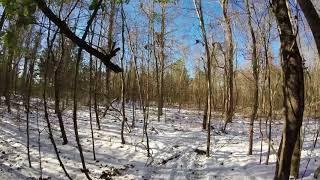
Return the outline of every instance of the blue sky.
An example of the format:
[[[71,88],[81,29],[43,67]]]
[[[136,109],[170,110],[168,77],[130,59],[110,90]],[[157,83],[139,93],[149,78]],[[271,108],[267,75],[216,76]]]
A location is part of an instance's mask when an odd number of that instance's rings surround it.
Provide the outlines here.
[[[189,50],[187,55],[185,55],[186,61],[186,65],[189,72],[192,76],[193,72],[195,63],[195,57],[204,53],[204,48],[199,44],[195,44],[196,40],[201,39],[201,35],[198,18],[195,10],[194,5],[192,0],[180,0],[177,5],[169,4],[167,9],[168,17],[166,30],[169,32],[166,39],[173,39],[177,41],[177,45],[186,47]],[[206,24],[210,23],[212,17],[221,16],[222,11],[219,3],[211,1],[203,1],[203,7]],[[139,10],[136,8],[139,6],[136,1],[130,1],[129,5],[126,6],[126,14],[138,14]],[[177,59],[182,58],[183,54],[178,47],[174,53],[172,59]],[[158,7],[156,7],[156,11],[160,12]],[[137,20],[137,17],[133,18]],[[143,18],[141,17],[138,16],[138,18]],[[156,26],[159,28],[159,25]],[[223,31],[220,32],[223,34]]]
[[[190,75],[192,76],[196,62],[200,56],[204,56],[204,48],[200,43],[196,45],[196,40],[201,39],[201,35],[198,18],[192,0],[181,0],[176,4],[172,3],[168,5],[167,14],[167,25],[166,29],[168,33],[167,37],[167,41],[175,40],[174,46],[172,52],[167,52],[171,62],[182,57],[186,58],[186,65]],[[241,8],[242,5],[235,5],[233,4],[229,6],[229,14],[242,13],[241,18],[236,18],[232,17],[233,31],[233,39],[235,43],[236,50],[235,54],[234,61],[240,68],[246,67],[250,64],[250,60],[246,57],[250,50],[250,40],[248,37],[246,26],[247,22],[244,12]],[[224,32],[221,24],[223,19],[222,16],[222,8],[219,0],[203,0],[202,4],[207,32],[209,38],[219,42],[223,44],[224,38]],[[146,31],[148,22],[145,16],[141,12],[140,8],[141,2],[145,7],[150,1],[148,0],[132,0],[124,7],[127,15],[127,21],[129,26],[137,26],[144,31]],[[271,46],[272,52],[275,57],[275,61],[277,62],[279,47],[279,39],[276,38],[272,41]],[[119,34],[114,37],[117,38],[117,46],[121,46],[119,33],[122,31],[118,28],[121,26],[120,14],[118,12],[117,27],[116,32]],[[186,56],[183,54],[180,45],[188,49]],[[312,44],[313,42],[312,35],[306,42]],[[309,32],[304,32],[302,34],[307,35],[306,37],[310,36]],[[77,35],[81,36],[81,31],[77,31]],[[98,27],[95,30],[96,33],[100,32]],[[156,11],[159,12],[159,8],[156,4]],[[144,38],[146,38],[147,34],[143,34]],[[83,14],[88,14],[86,10]],[[159,24],[155,26],[159,29]],[[103,22],[106,24],[109,22]]]

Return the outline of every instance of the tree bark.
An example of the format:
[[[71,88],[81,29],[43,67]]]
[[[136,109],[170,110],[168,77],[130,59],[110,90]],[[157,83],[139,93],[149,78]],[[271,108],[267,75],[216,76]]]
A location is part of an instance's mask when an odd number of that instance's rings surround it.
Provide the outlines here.
[[[60,108],[61,91],[60,93],[60,91],[62,87],[61,82],[61,75],[63,71],[64,58],[64,50],[65,52],[64,46],[64,42],[65,40],[63,35],[61,35],[61,55],[60,59],[57,63],[57,66],[54,73],[54,81],[55,107],[55,111],[57,115],[59,123],[59,125],[63,141],[63,145],[67,144],[68,142],[65,130],[62,116],[62,112]]]
[[[202,126],[204,130],[207,129],[207,118],[208,114],[207,116],[208,108],[208,101],[205,101],[205,107],[203,113],[203,121],[202,125],[204,126]],[[206,99],[208,99],[208,92],[206,92]]]
[[[92,145],[93,155],[93,159],[96,160],[95,149],[94,134],[93,130],[92,117],[92,95],[93,77],[92,73],[93,69],[93,59],[91,54],[90,56],[90,79],[89,96],[89,110],[90,126],[91,133]]]
[[[320,17],[317,11],[311,1],[312,0],[297,0],[297,1],[303,12],[305,17],[306,18],[309,25],[313,34],[317,48],[319,56],[320,58]],[[320,171],[320,165],[317,169],[318,175]],[[315,175],[316,177],[316,172]]]
[[[272,129],[272,119],[273,109],[272,100],[271,83],[271,69],[268,54],[268,46],[269,40],[268,38],[268,42],[266,37],[263,38],[263,39],[265,55],[267,76],[268,86],[268,94],[269,96],[268,101],[269,105],[267,121],[269,121],[268,128],[268,148],[266,160],[266,164],[268,165],[269,163],[269,159],[271,147]],[[269,22],[269,24],[269,33],[271,26]]]
[[[121,92],[122,104],[121,102],[122,110],[122,115],[121,132],[121,143],[124,144],[125,144],[124,133],[124,128],[126,120],[125,107],[125,97],[126,93],[125,88],[125,79],[124,68],[124,64],[125,48],[124,50],[125,44],[125,39],[124,35],[125,27],[125,16],[123,7],[123,3],[121,0],[121,12],[122,24],[121,28],[122,30],[121,34],[122,40],[122,50],[121,63],[121,67],[123,70],[121,73]]]
[[[113,36],[114,22],[116,11],[116,1],[114,0],[110,0],[110,12],[108,28],[108,32],[107,37],[108,40],[107,45],[109,54],[111,52],[112,52],[113,47],[114,43],[113,40]],[[107,98],[107,102],[109,101],[108,96],[110,92],[110,77],[111,73],[109,68],[107,66],[106,68],[106,77],[105,82]]]
[[[211,122],[210,124],[211,117],[211,113],[212,107],[211,109],[212,104],[211,100],[212,94],[211,67],[211,55],[208,42],[205,25],[203,16],[201,0],[194,0],[194,4],[199,20],[202,36],[202,37],[205,47],[207,62],[206,61],[207,69],[206,81],[207,87],[207,106],[206,119],[207,139],[207,145],[206,156],[209,157],[210,155],[210,144]]]
[[[158,93],[159,91],[158,98],[158,121],[160,121],[160,116],[164,115],[163,114],[164,98],[164,74],[165,56],[165,32],[166,22],[165,24],[166,18],[166,2],[161,2],[161,30],[160,34],[158,38],[160,49],[159,65],[158,68],[159,68],[158,73],[159,73],[158,78],[159,78],[158,83]]]
[[[303,65],[302,60],[297,44],[296,40],[296,36],[294,35],[288,12],[288,8],[286,5],[286,0],[272,0],[272,8],[276,18],[279,29],[281,46],[282,56],[283,60],[282,65],[283,76],[284,112],[285,122],[282,135],[282,139],[281,144],[278,151],[278,155],[277,166],[275,174],[275,179],[289,179],[290,174],[292,157],[295,144],[298,139],[299,141],[299,134],[300,128],[302,124],[304,107],[304,82]]]
[[[36,59],[36,54],[38,49],[40,45],[40,35],[36,35],[35,40],[34,46],[31,55],[31,59],[32,59],[30,63],[29,72],[27,76],[26,87],[27,92],[26,93],[26,112],[27,130],[27,141],[28,157],[29,167],[31,167],[30,153],[29,148],[29,123],[30,105],[30,101],[32,90],[32,85],[34,73],[34,67]]]
[[[78,50],[77,58],[76,63],[75,75],[74,79],[73,96],[73,120],[75,136],[79,152],[82,165],[83,169],[83,173],[86,175],[87,179],[91,180],[91,177],[89,176],[89,172],[87,168],[86,167],[85,161],[80,140],[78,133],[77,114],[77,92],[79,69],[81,58],[82,51],[82,47],[80,46]],[[88,21],[83,35],[81,40],[84,41],[85,41],[86,38],[89,32],[89,31],[94,19],[95,19],[98,11],[102,3],[102,0],[99,0],[99,1],[96,8],[95,8]]]
[[[10,113],[11,113],[11,94],[12,82],[11,78],[12,74],[12,63],[14,56],[14,51],[11,47],[10,49],[9,47],[8,54],[9,55],[6,61],[6,65],[5,66],[6,70],[5,77],[5,87],[4,89],[5,103],[7,106],[7,112]]]
[[[302,144],[301,144],[302,142],[300,136],[300,130],[297,136],[297,139],[294,146],[294,149],[292,157],[291,165],[290,176],[293,176],[296,180],[299,176],[300,159],[301,157],[301,148]]]
[[[250,9],[249,0],[245,0],[248,17],[248,24],[250,31],[252,43],[252,70],[254,79],[253,98],[253,103],[252,112],[250,120],[249,135],[249,146],[248,155],[252,155],[253,138],[253,134],[254,122],[256,120],[258,107],[258,101],[259,93],[258,95],[259,89],[258,91],[259,85],[258,63],[257,54],[256,39],[254,30],[252,24],[252,18]]]
[[[232,122],[234,112],[233,97],[233,80],[234,76],[233,69],[233,52],[234,50],[232,36],[231,22],[230,18],[228,14],[228,5],[229,0],[222,0],[223,12],[223,14],[225,22],[226,27],[225,28],[225,42],[227,45],[228,50],[227,51],[226,55],[227,73],[227,78],[226,76],[228,86],[227,91],[227,105],[225,110],[226,112],[224,131],[226,130],[226,127],[228,123]]]
[[[51,53],[53,44],[55,37],[50,41],[50,31],[48,31],[47,42],[48,49],[46,62],[45,63],[45,68],[43,80],[43,95],[42,93],[43,98],[44,112],[45,118],[47,125],[49,133],[49,138],[52,144],[58,160],[60,165],[62,168],[65,174],[70,180],[72,179],[68,173],[60,157],[56,144],[54,139],[50,121],[49,118],[48,108],[47,103],[47,83],[48,77],[47,79],[48,71],[48,61],[52,60],[51,59]],[[51,23],[49,21],[49,28],[51,27]]]
[[[92,116],[92,98],[93,84],[93,57],[94,56],[90,55],[89,66],[89,84],[89,117],[90,125],[91,137],[92,143],[93,159],[96,160],[95,145],[94,133],[93,129]],[[92,44],[93,43],[94,35],[93,33],[91,37],[90,44]],[[95,23],[92,30],[95,29],[95,25],[96,25]]]

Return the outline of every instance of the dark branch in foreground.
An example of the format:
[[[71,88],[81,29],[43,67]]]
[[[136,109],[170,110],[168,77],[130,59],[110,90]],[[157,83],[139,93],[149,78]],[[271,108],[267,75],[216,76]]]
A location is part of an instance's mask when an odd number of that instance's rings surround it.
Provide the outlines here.
[[[58,26],[63,34],[64,34],[71,40],[81,48],[87,51],[87,52],[100,59],[108,68],[117,73],[121,72],[123,70],[117,65],[112,63],[111,61],[112,57],[116,56],[116,54],[120,49],[121,48],[112,49],[109,54],[105,54],[96,49],[91,46],[84,40],[83,40],[77,36],[73,33],[65,22],[60,20],[50,9],[46,4],[47,3],[43,0],[36,0],[37,4],[40,9],[49,19],[51,21]]]

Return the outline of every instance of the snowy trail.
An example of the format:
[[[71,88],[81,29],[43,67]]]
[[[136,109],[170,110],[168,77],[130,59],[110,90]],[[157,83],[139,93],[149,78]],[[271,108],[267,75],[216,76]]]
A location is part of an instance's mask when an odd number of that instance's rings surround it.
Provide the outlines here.
[[[115,179],[245,179],[273,179],[276,156],[272,153],[269,166],[264,164],[267,148],[266,142],[263,143],[263,151],[262,164],[259,163],[260,137],[258,122],[254,128],[254,143],[252,156],[247,156],[247,143],[248,120],[238,117],[230,124],[225,135],[218,131],[221,121],[217,118],[212,120],[213,126],[210,157],[195,152],[196,149],[201,150],[206,150],[206,132],[202,130],[201,117],[197,112],[184,110],[180,113],[175,109],[167,109],[165,117],[160,122],[156,121],[155,113],[151,110],[150,123],[148,129],[152,158],[146,158],[145,142],[141,142],[142,136],[142,113],[137,110],[136,119],[136,126],[131,133],[125,132],[126,145],[121,144],[120,135],[121,123],[113,117],[109,115],[101,119],[102,130],[97,130],[94,117],[94,132],[97,161],[93,161],[89,118],[88,108],[83,107],[79,112],[78,124],[80,136],[88,169],[92,178],[97,179],[105,172],[110,172],[113,168],[118,170],[111,178]],[[31,144],[32,168],[27,167],[26,140],[24,114],[21,114],[22,121],[19,132],[17,120],[14,114],[5,114],[0,120],[0,179],[27,179],[39,177],[37,135],[35,123],[35,114],[31,114]],[[64,112],[64,117],[67,135],[69,139],[69,145],[62,145],[58,128],[58,121],[52,113],[50,119],[55,130],[55,137],[62,160],[73,179],[85,179],[84,174],[80,172],[81,164],[74,136],[71,110]],[[320,149],[319,143],[313,151],[312,145],[317,125],[313,120],[304,122],[305,132],[304,147],[302,154],[300,173],[304,172],[307,161],[311,159],[304,179],[312,179],[313,173],[320,161]],[[44,122],[40,114],[42,134],[41,132],[41,150],[43,170],[43,175],[52,179],[66,179],[57,161],[46,131]],[[277,121],[273,126],[273,145],[277,149],[282,125]],[[127,115],[131,122],[131,110],[127,108]]]

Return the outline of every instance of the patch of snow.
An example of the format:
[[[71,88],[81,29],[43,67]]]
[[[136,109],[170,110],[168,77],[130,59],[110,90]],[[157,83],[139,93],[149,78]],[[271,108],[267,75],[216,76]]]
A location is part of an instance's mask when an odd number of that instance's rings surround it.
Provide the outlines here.
[[[115,112],[108,112],[113,114],[100,119],[101,130],[97,129],[93,112],[93,119],[96,156],[98,160],[93,160],[92,147],[88,107],[80,107],[78,114],[78,121],[79,133],[87,167],[92,178],[99,179],[101,175],[113,174],[112,178],[117,179],[262,179],[273,179],[276,159],[275,152],[271,151],[269,165],[265,165],[267,150],[267,144],[266,127],[263,119],[262,124],[263,139],[262,164],[259,163],[260,151],[260,142],[259,121],[255,122],[253,152],[252,156],[247,156],[249,120],[238,116],[228,126],[226,135],[220,131],[223,124],[222,119],[216,118],[212,119],[213,133],[211,141],[211,150],[209,158],[195,150],[206,150],[206,133],[202,128],[202,115],[192,110],[182,110],[166,108],[165,113],[160,122],[157,121],[155,108],[150,108],[150,115],[148,129],[152,157],[148,158],[144,139],[142,143],[143,133],[142,129],[143,123],[143,117],[141,109],[136,111],[136,127],[131,129],[130,134],[127,127],[125,133],[126,144],[121,144],[120,131],[121,123],[116,117],[120,115]],[[5,107],[0,107],[0,179],[31,179],[40,177],[38,145],[38,136],[35,111],[30,112],[30,148],[32,167],[28,168],[26,141],[26,115],[21,107],[20,113],[15,108],[11,114],[5,112]],[[50,110],[50,118],[54,131],[54,138],[58,147],[62,161],[73,179],[85,179],[85,175],[81,171],[82,167],[74,135],[72,116],[72,110],[66,110],[63,115],[66,133],[69,141],[68,145],[62,145],[57,116]],[[303,124],[304,136],[304,142],[301,156],[300,175],[305,174],[303,179],[313,179],[313,173],[319,164],[320,151],[319,144],[313,149],[314,138],[319,122],[311,119],[306,119]],[[67,179],[58,163],[51,143],[49,139],[45,121],[41,108],[39,116],[41,135],[41,150],[43,173],[43,177],[49,177],[53,179]],[[277,150],[281,136],[282,122],[274,122],[272,130],[273,147]],[[128,104],[126,113],[130,125],[132,118],[132,110]],[[304,174],[304,170],[309,160],[309,166]],[[20,121],[16,120],[19,113]]]

